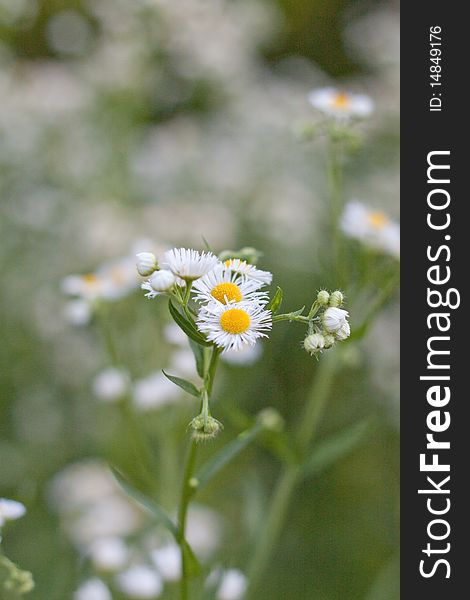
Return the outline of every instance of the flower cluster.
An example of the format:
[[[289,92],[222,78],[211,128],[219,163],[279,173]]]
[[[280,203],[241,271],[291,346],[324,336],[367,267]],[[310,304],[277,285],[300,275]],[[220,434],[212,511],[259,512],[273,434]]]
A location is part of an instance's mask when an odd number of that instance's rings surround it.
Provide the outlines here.
[[[261,270],[239,258],[232,258],[222,261],[210,252],[201,252],[191,249],[180,248],[170,250],[165,253],[161,268],[159,268],[157,258],[150,253],[141,253],[137,255],[137,268],[140,274],[150,276],[142,285],[147,297],[153,298],[163,293],[173,294],[176,298],[189,300],[191,291],[198,308],[194,315],[198,331],[203,334],[207,340],[225,352],[232,350],[241,351],[247,346],[253,346],[259,338],[266,337],[266,333],[271,327],[271,312],[265,308],[269,301],[269,295],[261,289],[272,282],[272,274]]]
[[[312,310],[316,315],[309,325],[309,331],[303,343],[305,350],[312,355],[317,355],[325,349],[329,349],[338,341],[343,341],[349,337],[350,333],[350,326],[348,321],[349,312],[339,307],[343,304],[344,296],[338,289],[330,294],[325,290],[321,290],[318,294]]]

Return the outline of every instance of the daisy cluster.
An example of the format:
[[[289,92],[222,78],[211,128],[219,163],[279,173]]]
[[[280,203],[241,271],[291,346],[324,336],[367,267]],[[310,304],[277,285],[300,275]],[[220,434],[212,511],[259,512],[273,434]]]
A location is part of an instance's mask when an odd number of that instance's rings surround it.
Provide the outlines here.
[[[225,352],[234,351],[241,352],[249,346],[254,346],[259,338],[266,336],[272,325],[271,312],[266,309],[270,297],[262,288],[272,282],[272,273],[257,268],[242,258],[229,258],[223,261],[210,252],[199,252],[192,249],[179,248],[170,250],[165,253],[160,267],[156,257],[151,253],[138,253],[137,258],[137,268],[140,275],[149,277],[142,285],[148,298],[154,298],[163,293],[173,295],[177,298],[189,298],[190,293],[196,306],[193,315],[197,329],[210,342]]]

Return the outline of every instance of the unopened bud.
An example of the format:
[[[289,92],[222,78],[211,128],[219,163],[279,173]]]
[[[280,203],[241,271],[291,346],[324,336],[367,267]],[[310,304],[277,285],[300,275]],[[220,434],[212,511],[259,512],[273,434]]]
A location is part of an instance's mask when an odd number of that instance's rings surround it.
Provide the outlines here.
[[[216,419],[211,416],[205,416],[200,414],[191,421],[188,427],[192,432],[193,438],[197,441],[205,441],[213,438],[223,429],[223,425]]]
[[[330,293],[325,290],[320,290],[317,295],[317,302],[321,305],[326,305],[329,303],[330,299]]]
[[[324,348],[327,349],[331,348],[335,343],[335,341],[336,341],[334,336],[330,334],[325,334],[324,337]]]
[[[150,278],[149,282],[152,289],[158,292],[165,292],[170,290],[174,285],[176,281],[175,277],[171,271],[166,270],[162,269],[153,273],[153,274]]]
[[[141,252],[136,255],[136,264],[138,273],[144,277],[149,276],[158,268],[157,259],[153,253],[145,252]]]
[[[307,336],[304,340],[303,344],[306,351],[312,355],[315,355],[323,349],[325,344],[325,340],[323,335],[319,333],[314,333]]]
[[[332,307],[340,307],[343,303],[344,297],[342,293],[338,290],[336,290],[330,295],[329,304]]]

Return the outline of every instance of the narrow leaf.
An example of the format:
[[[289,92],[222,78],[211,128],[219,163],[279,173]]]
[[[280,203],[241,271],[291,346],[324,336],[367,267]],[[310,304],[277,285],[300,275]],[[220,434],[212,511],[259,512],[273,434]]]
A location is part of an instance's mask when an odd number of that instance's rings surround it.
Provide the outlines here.
[[[304,464],[303,471],[305,477],[309,477],[318,474],[332,465],[351,451],[364,439],[365,435],[370,430],[370,419],[366,419],[357,423],[341,432],[332,436],[314,447],[311,455]]]
[[[178,386],[189,394],[199,398],[200,394],[198,390],[193,383],[184,379],[171,375],[162,370],[163,374],[172,382]]]
[[[261,424],[257,423],[250,429],[245,431],[237,436],[237,438],[224,447],[215,457],[207,462],[196,476],[198,483],[198,490],[202,489],[218,472],[241,453],[259,434],[263,429]]]
[[[267,308],[273,313],[271,314],[276,314],[280,308],[282,303],[283,297],[283,292],[281,288],[277,286],[277,290]]]
[[[204,379],[204,349],[202,346],[191,339],[189,339],[189,343],[194,355],[195,359],[197,372],[200,377]]]
[[[290,312],[290,316],[294,317],[302,315],[303,311],[305,310],[305,306],[304,306],[300,309],[298,309],[298,310],[291,313]]]
[[[197,343],[203,346],[210,346],[211,344],[199,333],[194,324],[179,312],[170,299],[169,304],[169,310],[172,317],[178,325],[188,337]]]
[[[120,486],[126,494],[147,510],[151,512],[157,519],[157,520],[169,530],[176,539],[178,539],[178,528],[160,505],[143,493],[135,488],[125,480],[119,471],[111,466],[112,473]]]

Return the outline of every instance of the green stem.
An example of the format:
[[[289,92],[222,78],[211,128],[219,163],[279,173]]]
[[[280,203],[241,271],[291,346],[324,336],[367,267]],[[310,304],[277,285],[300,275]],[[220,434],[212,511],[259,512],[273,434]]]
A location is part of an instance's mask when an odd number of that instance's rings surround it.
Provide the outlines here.
[[[196,459],[197,445],[196,441],[192,439],[185,465],[181,497],[178,515],[179,529],[179,540],[181,556],[182,574],[180,588],[180,600],[188,600],[189,580],[185,534],[187,515],[190,503],[196,489],[192,483]],[[202,405],[201,412],[206,420],[210,415],[209,404],[209,400],[212,390],[219,358],[220,350],[214,346],[209,360],[209,353],[204,350],[204,385],[201,391],[201,399]]]
[[[273,494],[271,503],[259,534],[248,572],[249,584],[247,599],[259,598],[259,585],[265,570],[269,562],[285,521],[290,502],[301,475],[301,464],[290,463],[285,465],[280,475]],[[334,375],[337,357],[326,355],[322,361],[300,422],[297,435],[298,444],[302,457],[307,453],[312,443],[324,412]]]
[[[297,315],[293,313],[289,313],[285,314],[275,315],[272,318],[272,323],[284,321],[294,322],[309,323],[310,319],[307,316]]]
[[[180,590],[180,600],[188,600],[189,577],[188,570],[186,544],[185,534],[186,530],[187,515],[189,506],[194,489],[191,485],[191,480],[193,476],[196,462],[197,443],[192,439],[187,457],[184,472],[181,498],[178,515],[179,537],[179,541],[181,557],[182,572]]]
[[[330,133],[329,147],[328,176],[330,200],[330,215],[334,254],[334,264],[337,264],[338,275],[341,285],[344,285],[343,276],[344,274],[343,269],[342,242],[340,227],[340,221],[343,201],[342,186],[342,147],[339,141],[332,138],[332,134]]]

